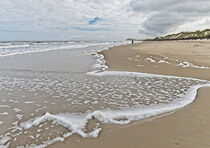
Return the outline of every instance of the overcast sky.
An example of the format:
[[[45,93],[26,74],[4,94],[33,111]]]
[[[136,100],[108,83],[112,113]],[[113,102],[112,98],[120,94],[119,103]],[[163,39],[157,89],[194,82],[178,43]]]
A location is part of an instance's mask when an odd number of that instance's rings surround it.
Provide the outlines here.
[[[202,29],[210,28],[210,0],[0,0],[0,40],[124,40],[129,37],[141,39],[148,38],[152,38],[158,36],[181,31],[192,31]]]

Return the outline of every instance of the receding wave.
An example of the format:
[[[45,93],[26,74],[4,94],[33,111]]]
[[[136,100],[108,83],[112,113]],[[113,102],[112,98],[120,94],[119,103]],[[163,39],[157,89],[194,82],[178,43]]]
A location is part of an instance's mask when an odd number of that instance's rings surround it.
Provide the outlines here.
[[[8,128],[1,128],[6,130],[1,136],[0,143],[1,146],[15,147],[19,146],[26,147],[44,147],[57,141],[62,141],[73,134],[77,134],[83,137],[97,137],[103,129],[102,124],[127,124],[133,121],[150,117],[175,110],[185,106],[193,102],[197,93],[197,89],[203,86],[209,86],[209,82],[202,80],[169,76],[165,76],[130,72],[123,72],[107,71],[99,73],[94,72],[86,74],[60,74],[20,72],[5,72],[1,72],[0,83],[0,91],[3,91],[1,101],[3,106],[0,106],[0,110],[3,116],[12,118],[11,112],[15,112],[15,117],[10,123],[1,118],[1,127],[12,125]],[[87,128],[90,123],[92,128]]]

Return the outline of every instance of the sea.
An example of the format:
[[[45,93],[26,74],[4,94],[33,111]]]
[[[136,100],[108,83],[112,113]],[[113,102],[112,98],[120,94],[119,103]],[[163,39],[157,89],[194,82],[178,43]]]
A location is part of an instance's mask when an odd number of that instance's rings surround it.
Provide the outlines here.
[[[100,52],[114,46],[119,46],[128,44],[128,42],[122,41],[56,41],[28,42],[0,42],[0,147],[16,147],[21,148],[26,147],[30,148],[35,147],[46,147],[58,142],[62,142],[74,135],[77,135],[84,138],[97,138],[104,129],[102,125],[121,125],[128,124],[135,121],[173,111],[183,107],[193,102],[197,93],[197,89],[202,86],[209,85],[208,81],[196,79],[133,72],[119,71],[110,71],[106,64],[106,60]]]

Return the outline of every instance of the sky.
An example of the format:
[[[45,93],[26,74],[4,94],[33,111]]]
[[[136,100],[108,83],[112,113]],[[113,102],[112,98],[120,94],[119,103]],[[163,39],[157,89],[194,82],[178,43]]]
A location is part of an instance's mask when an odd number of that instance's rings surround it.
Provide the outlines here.
[[[182,31],[189,31],[202,30],[210,27],[210,0],[0,0],[0,40],[4,41],[5,40],[124,40],[128,38],[134,38],[141,39],[152,38],[172,33],[176,33]]]

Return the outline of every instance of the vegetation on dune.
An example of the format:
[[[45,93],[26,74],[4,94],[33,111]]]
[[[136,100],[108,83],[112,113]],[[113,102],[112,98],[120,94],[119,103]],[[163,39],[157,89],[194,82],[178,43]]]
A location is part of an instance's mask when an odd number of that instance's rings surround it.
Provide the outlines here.
[[[210,29],[207,29],[202,31],[198,30],[194,32],[181,32],[176,34],[172,34],[161,37],[158,37],[154,39],[147,39],[150,40],[155,40],[159,41],[164,40],[186,40],[201,39],[210,39]]]

